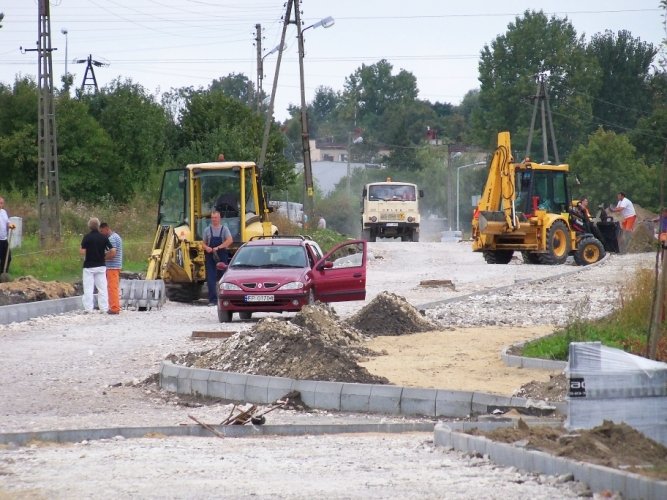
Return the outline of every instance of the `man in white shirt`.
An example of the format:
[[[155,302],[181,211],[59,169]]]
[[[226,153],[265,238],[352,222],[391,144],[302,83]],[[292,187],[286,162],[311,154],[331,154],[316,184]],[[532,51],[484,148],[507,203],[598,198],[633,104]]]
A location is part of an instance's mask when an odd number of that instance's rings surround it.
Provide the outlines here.
[[[320,229],[326,229],[326,221],[323,216],[320,215],[319,218],[317,228]]]
[[[636,220],[636,213],[632,202],[626,197],[624,192],[620,192],[617,194],[618,202],[616,208],[610,208],[611,211],[616,212],[620,212],[623,219],[621,225],[622,228],[627,231],[633,231]]]
[[[11,255],[8,238],[9,230],[14,230],[15,225],[9,222],[9,217],[4,207],[5,203],[4,198],[0,197],[0,272],[4,272],[9,269],[9,265],[11,261]]]

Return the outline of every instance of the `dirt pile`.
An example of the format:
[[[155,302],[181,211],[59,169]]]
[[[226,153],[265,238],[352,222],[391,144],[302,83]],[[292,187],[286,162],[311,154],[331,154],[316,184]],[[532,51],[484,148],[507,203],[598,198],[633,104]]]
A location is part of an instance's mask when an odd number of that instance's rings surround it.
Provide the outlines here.
[[[530,382],[524,385],[513,395],[519,397],[530,399],[557,402],[565,401],[568,388],[568,380],[564,372],[556,375],[550,375],[550,380],[545,382],[535,381]]]
[[[348,320],[349,324],[369,336],[394,336],[435,330],[440,328],[426,318],[404,298],[383,290],[373,300]]]
[[[625,246],[625,251],[628,253],[641,253],[656,250],[657,242],[654,233],[654,227],[652,222],[644,222],[637,224],[633,232],[629,234],[629,237],[624,235],[627,239]]]
[[[52,281],[46,282],[40,281],[30,276],[25,276],[10,282],[4,283],[0,283],[0,306],[22,303],[70,297],[78,294],[74,284]]]
[[[216,348],[202,353],[189,353],[180,357],[169,357],[176,363],[202,368],[259,375],[287,377],[302,380],[315,380],[362,383],[389,383],[386,378],[373,375],[357,364],[360,356],[371,353],[362,344],[364,338],[360,333],[340,323],[331,308],[318,304],[306,307],[290,321],[267,318],[260,321],[249,331],[237,333]]]
[[[530,427],[520,420],[518,428],[504,428],[485,433],[473,430],[472,434],[483,435],[492,440],[519,445],[526,448],[541,450],[554,455],[625,470],[663,480],[667,478],[667,448],[651,439],[624,423],[618,424],[608,421],[592,429],[570,432],[565,429],[540,426]]]

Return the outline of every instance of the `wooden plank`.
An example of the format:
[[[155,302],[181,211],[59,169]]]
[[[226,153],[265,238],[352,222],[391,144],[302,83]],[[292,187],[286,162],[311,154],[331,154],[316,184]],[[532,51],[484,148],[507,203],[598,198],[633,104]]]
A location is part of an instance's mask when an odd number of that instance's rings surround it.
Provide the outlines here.
[[[192,331],[191,338],[206,339],[211,339],[228,338],[238,332],[232,331]]]

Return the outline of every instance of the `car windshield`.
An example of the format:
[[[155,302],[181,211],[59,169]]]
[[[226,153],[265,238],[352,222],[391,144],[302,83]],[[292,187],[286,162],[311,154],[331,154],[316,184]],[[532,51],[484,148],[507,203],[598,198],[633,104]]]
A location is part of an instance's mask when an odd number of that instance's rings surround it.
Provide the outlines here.
[[[268,245],[266,246],[244,246],[239,249],[230,263],[230,268],[301,268],[306,267],[306,255],[303,247],[299,246],[290,246]]]

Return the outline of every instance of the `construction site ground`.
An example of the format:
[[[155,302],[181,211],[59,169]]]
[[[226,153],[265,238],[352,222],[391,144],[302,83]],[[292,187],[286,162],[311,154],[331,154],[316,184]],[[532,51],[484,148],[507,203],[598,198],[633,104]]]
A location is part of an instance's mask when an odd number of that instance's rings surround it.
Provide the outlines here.
[[[0,432],[60,429],[194,424],[187,416],[216,425],[227,417],[233,405],[226,401],[205,401],[163,392],[155,383],[155,373],[164,358],[211,365],[220,361],[219,370],[244,366],[247,371],[272,368],[272,375],[292,376],[288,370],[307,370],[321,364],[323,380],[333,379],[342,371],[326,366],[326,359],[352,363],[348,381],[382,381],[407,386],[479,391],[507,395],[523,390],[523,396],[561,399],[556,373],[505,367],[500,360],[501,347],[544,335],[573,317],[601,317],[619,305],[623,286],[638,266],[652,267],[653,252],[613,255],[595,267],[524,265],[519,257],[506,266],[484,264],[481,254],[472,254],[468,243],[415,243],[379,242],[370,245],[366,302],[335,303],[332,309],[322,308],[294,323],[284,321],[295,316],[262,314],[248,322],[218,323],[215,308],[168,302],[162,310],[124,311],[118,316],[77,312],[0,326],[2,394],[0,398]],[[158,435],[136,440],[111,440],[61,445],[38,443],[25,447],[0,448],[0,495],[30,498],[110,496],[259,496],[303,498],[319,495],[335,498],[376,497],[439,498],[447,491],[447,498],[570,498],[586,491],[581,485],[495,466],[483,458],[469,457],[433,447],[431,434],[289,437],[238,439],[167,438]],[[407,419],[382,415],[343,415],[329,412],[278,409],[266,416],[270,424],[376,422],[403,422]],[[280,358],[273,348],[271,362],[262,365],[255,356],[242,356],[253,350],[253,339],[263,339],[266,346],[277,328],[292,337],[295,348]],[[192,331],[244,331],[228,340],[191,338]],[[439,305],[435,303],[487,290],[491,292]],[[414,306],[430,303],[423,317]],[[274,328],[267,328],[266,317],[274,318]],[[235,341],[235,350],[221,347]],[[334,354],[351,353],[348,360]],[[298,342],[305,333],[309,342]],[[327,339],[320,346],[314,339]]]

